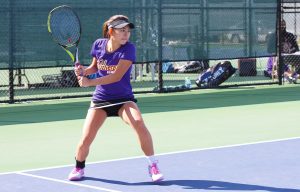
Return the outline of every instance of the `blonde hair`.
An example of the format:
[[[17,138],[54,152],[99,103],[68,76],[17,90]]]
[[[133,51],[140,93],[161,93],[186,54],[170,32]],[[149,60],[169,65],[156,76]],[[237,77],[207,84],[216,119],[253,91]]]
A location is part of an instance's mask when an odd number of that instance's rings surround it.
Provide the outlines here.
[[[111,17],[106,21],[104,23],[102,29],[102,33],[104,38],[110,38],[110,34],[109,32],[108,25],[112,22],[116,20],[123,20],[128,21],[128,17],[124,15],[115,15]]]

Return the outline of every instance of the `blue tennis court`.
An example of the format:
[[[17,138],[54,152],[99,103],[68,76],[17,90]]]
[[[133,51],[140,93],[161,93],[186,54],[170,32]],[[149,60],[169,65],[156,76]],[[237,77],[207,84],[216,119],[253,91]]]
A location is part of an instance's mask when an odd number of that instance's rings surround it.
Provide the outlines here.
[[[224,191],[252,191],[287,192],[300,191],[299,173],[300,169],[299,163],[300,159],[298,148],[300,144],[300,138],[290,138],[292,139],[279,140],[228,146],[195,150],[163,154],[159,155],[161,169],[165,175],[165,180],[159,183],[152,183],[147,176],[146,163],[144,157],[138,157],[108,161],[96,162],[87,165],[85,179],[78,182],[70,182],[66,178],[72,166],[65,166],[53,168],[6,173],[0,175],[0,184],[2,192],[38,192],[42,191],[46,192],[61,191],[92,192],[96,191],[107,192],[163,192]]]

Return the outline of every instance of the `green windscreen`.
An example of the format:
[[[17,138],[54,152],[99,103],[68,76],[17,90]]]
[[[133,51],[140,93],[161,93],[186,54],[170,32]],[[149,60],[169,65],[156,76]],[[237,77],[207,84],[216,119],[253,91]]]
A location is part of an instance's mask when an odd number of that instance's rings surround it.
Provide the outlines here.
[[[137,63],[164,61],[168,60],[177,61],[182,61],[208,59],[227,59],[247,57],[257,57],[268,56],[270,48],[276,49],[276,42],[268,43],[269,37],[275,34],[276,22],[277,0],[155,0],[51,0],[2,0],[0,7],[0,68],[30,68],[73,65],[69,57],[52,39],[47,30],[47,19],[49,11],[55,7],[64,4],[71,6],[77,13],[82,23],[82,35],[79,47],[79,58],[83,64],[87,64],[91,61],[90,50],[93,41],[102,37],[102,24],[111,16],[117,14],[127,15],[136,27],[132,32],[130,40],[137,46]]]

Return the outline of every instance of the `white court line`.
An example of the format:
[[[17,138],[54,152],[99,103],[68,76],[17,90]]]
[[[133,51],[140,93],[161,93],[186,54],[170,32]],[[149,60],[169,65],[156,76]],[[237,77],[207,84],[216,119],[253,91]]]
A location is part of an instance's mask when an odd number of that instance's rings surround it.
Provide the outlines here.
[[[289,138],[280,139],[265,141],[253,142],[241,144],[225,145],[224,146],[212,147],[197,149],[187,150],[183,151],[179,151],[164,153],[154,155],[156,156],[160,156],[176,154],[183,153],[193,152],[200,151],[211,150],[227,148],[244,146],[251,145],[261,144],[268,143],[285,141],[292,140],[300,139],[300,137],[293,137]],[[16,174],[22,172],[29,172],[46,170],[53,169],[61,168],[70,167],[74,166],[74,164],[72,164],[68,165],[56,166],[42,168],[32,169],[17,171],[0,173],[0,177],[1,175],[12,174]],[[105,163],[118,161],[129,160],[140,158],[144,158],[146,156],[132,156],[134,157],[123,158],[108,160],[99,161],[87,163],[88,164],[92,164]]]
[[[26,176],[31,177],[32,177],[45,180],[56,182],[67,184],[73,185],[81,187],[93,189],[101,191],[112,192],[121,192],[123,191],[119,191],[105,188],[99,187],[88,185],[78,183],[69,181],[62,180],[50,178],[48,177],[40,176],[26,173],[18,172],[20,173],[15,173],[17,174]]]

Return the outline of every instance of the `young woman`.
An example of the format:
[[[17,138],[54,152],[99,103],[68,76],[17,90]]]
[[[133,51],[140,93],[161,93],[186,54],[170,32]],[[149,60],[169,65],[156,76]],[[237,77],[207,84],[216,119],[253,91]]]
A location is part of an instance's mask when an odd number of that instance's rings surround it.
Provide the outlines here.
[[[83,134],[76,151],[76,166],[69,175],[69,180],[78,180],[82,179],[84,175],[85,161],[88,155],[90,146],[95,138],[97,132],[107,117],[114,116],[120,116],[124,122],[131,126],[136,131],[141,147],[149,162],[149,173],[153,181],[159,181],[163,180],[163,176],[160,172],[157,166],[157,161],[154,156],[154,152],[152,138],[144,122],[140,111],[136,103],[130,82],[130,77],[132,65],[135,60],[135,46],[129,42],[130,30],[134,28],[134,24],[130,23],[127,17],[123,15],[114,15],[103,24],[103,39],[98,39],[94,42],[91,50],[91,54],[93,58],[92,62],[89,67],[85,68],[80,65],[74,69],[78,78],[79,85],[83,87],[96,86],[92,99],[91,106],[87,114],[83,129]],[[97,79],[89,79],[85,76],[97,73]],[[91,108],[96,105],[103,108]]]

